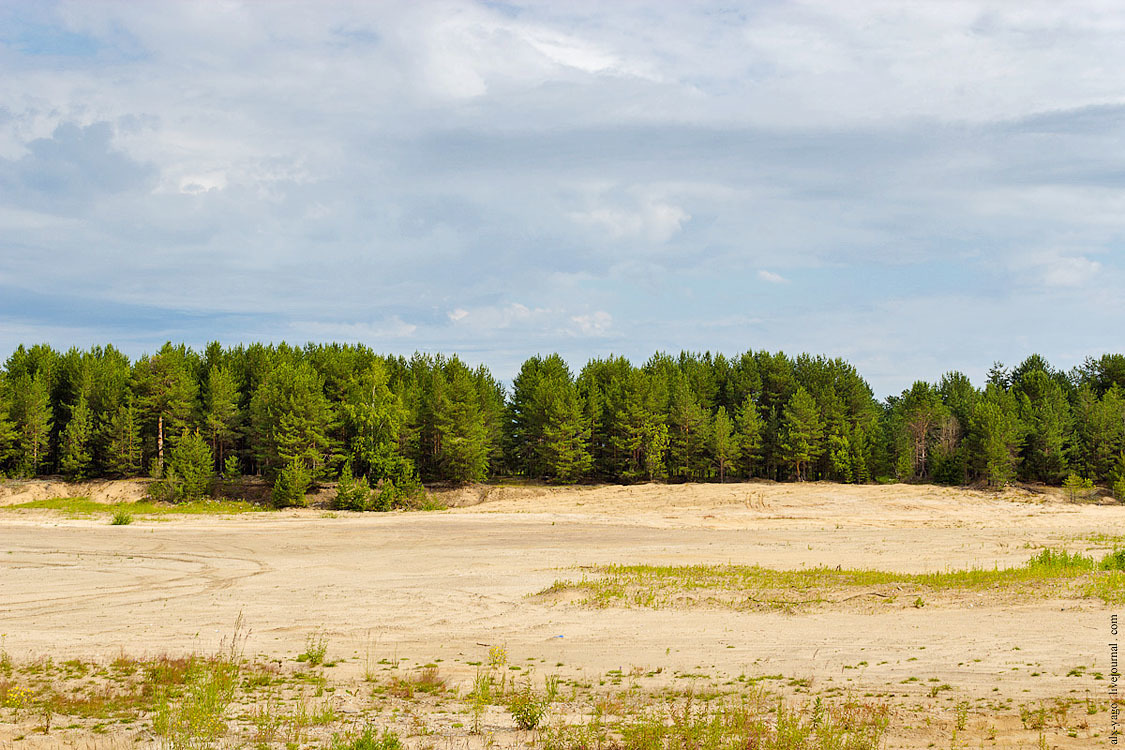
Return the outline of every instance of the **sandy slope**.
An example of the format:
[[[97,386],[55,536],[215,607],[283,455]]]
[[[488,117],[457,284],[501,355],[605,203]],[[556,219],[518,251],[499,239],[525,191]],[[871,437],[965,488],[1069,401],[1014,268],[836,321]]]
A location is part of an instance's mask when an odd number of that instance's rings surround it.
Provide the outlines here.
[[[1108,673],[1108,607],[1093,601],[994,602],[985,594],[959,605],[868,612],[845,608],[794,615],[706,610],[582,609],[530,596],[558,579],[581,577],[576,567],[616,562],[659,563],[731,562],[790,568],[823,564],[914,571],[1024,562],[1038,545],[1088,549],[1092,534],[1125,534],[1125,507],[1070,504],[1015,490],[1002,495],[933,487],[752,484],[569,488],[476,488],[471,493],[475,505],[437,513],[329,514],[314,510],[232,517],[165,517],[114,528],[103,518],[74,519],[41,510],[0,512],[0,629],[9,652],[110,656],[122,649],[135,653],[215,649],[241,612],[252,629],[249,652],[293,656],[311,631],[323,629],[336,656],[354,656],[372,642],[378,654],[422,662],[441,658],[453,679],[467,679],[492,644],[506,644],[515,661],[531,656],[588,674],[635,666],[716,674],[773,674],[846,683],[849,689],[923,694],[931,677],[953,686],[958,696],[1027,699],[1103,690],[1106,683],[1066,675],[1078,665]],[[339,669],[359,669],[353,660]]]

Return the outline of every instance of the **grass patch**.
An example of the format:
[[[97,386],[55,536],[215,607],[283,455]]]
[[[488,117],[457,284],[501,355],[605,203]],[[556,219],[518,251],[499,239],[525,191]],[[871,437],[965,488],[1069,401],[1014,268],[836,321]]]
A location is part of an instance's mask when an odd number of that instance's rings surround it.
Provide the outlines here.
[[[794,708],[768,698],[760,691],[753,691],[739,699],[714,703],[700,702],[692,694],[681,700],[636,711],[628,711],[619,721],[607,721],[597,715],[584,724],[549,727],[540,732],[540,745],[547,750],[575,750],[594,747],[616,747],[631,750],[677,750],[683,748],[698,750],[726,750],[730,748],[760,748],[764,750],[805,750],[813,748],[838,748],[850,750],[874,750],[883,747],[891,711],[886,705],[849,700],[838,704],[829,704],[819,699],[802,708]]]
[[[200,515],[205,514],[236,514],[252,512],[265,512],[273,509],[244,501],[228,500],[201,500],[175,504],[160,503],[146,500],[134,502],[112,503],[101,503],[93,501],[86,497],[67,497],[40,500],[0,507],[1,510],[41,509],[58,511],[74,515],[111,515],[114,519],[114,523],[128,523],[129,521],[119,522],[115,519],[139,515],[152,516],[175,514]]]
[[[560,580],[538,594],[543,595],[576,592],[583,596],[577,603],[594,607],[625,606],[660,608],[682,605],[712,605],[738,609],[750,609],[763,606],[785,608],[842,601],[864,595],[861,590],[892,600],[880,588],[910,589],[910,593],[936,593],[954,591],[1055,589],[1082,597],[1099,598],[1111,604],[1125,599],[1125,550],[1108,554],[1099,565],[1092,557],[1045,549],[1021,566],[1005,568],[974,568],[924,574],[909,574],[867,569],[813,568],[798,570],[776,570],[759,566],[721,565],[665,566],[641,565],[603,565],[591,569],[596,577],[584,577],[581,581]],[[919,595],[912,606],[920,606],[924,600]]]

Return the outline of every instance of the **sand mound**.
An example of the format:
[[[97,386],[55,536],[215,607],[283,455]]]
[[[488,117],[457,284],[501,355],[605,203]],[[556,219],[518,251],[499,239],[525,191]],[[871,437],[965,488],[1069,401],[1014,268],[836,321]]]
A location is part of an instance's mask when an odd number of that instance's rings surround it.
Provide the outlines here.
[[[0,484],[0,505],[13,505],[40,500],[64,497],[86,497],[95,502],[103,503],[134,502],[145,498],[150,479],[96,480],[85,482],[68,482],[61,479],[45,479],[9,480]]]

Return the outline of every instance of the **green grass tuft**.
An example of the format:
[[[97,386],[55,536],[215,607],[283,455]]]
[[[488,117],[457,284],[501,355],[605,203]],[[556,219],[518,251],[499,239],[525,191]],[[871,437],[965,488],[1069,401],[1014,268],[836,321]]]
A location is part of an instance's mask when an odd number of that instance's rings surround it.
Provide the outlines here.
[[[776,570],[759,566],[723,565],[664,566],[642,565],[609,565],[594,568],[595,577],[577,581],[559,580],[539,594],[573,591],[584,594],[581,604],[599,607],[612,605],[657,608],[674,606],[679,603],[715,605],[728,608],[745,609],[762,606],[784,608],[829,602],[828,592],[837,592],[836,598],[855,590],[890,585],[912,587],[912,593],[996,589],[1026,590],[1075,582],[1084,577],[1091,579],[1078,595],[1114,602],[1125,599],[1124,576],[1107,575],[1096,570],[1125,571],[1125,550],[1111,553],[1098,565],[1092,557],[1076,553],[1044,549],[1022,566],[1005,568],[974,568],[922,574],[910,574],[867,569],[843,569],[824,566],[798,570]],[[925,602],[921,596],[913,600],[916,608]]]
[[[58,511],[75,515],[112,515],[123,514],[154,516],[174,514],[200,515],[207,514],[234,514],[269,511],[271,509],[244,501],[228,500],[201,500],[175,504],[159,503],[147,500],[121,503],[101,503],[93,501],[86,497],[68,497],[40,500],[0,507],[1,510],[41,509]]]

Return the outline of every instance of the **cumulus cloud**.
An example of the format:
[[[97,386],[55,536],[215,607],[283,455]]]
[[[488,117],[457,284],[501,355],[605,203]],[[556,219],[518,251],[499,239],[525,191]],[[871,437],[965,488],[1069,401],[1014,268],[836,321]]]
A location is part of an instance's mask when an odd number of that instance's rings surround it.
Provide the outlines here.
[[[613,320],[611,315],[604,311],[599,310],[592,313],[580,315],[572,316],[571,320],[577,325],[579,333],[586,336],[605,336],[609,331],[612,325]]]
[[[680,207],[660,202],[653,202],[634,210],[611,208],[597,208],[584,212],[576,213],[572,216],[578,223],[595,226],[605,231],[611,239],[639,238],[658,243],[666,242],[679,232],[684,222],[690,219],[690,215]]]
[[[841,316],[897,289],[921,299],[958,299],[959,309],[985,314],[998,288],[1012,310],[1049,299],[1060,317],[1087,315],[1091,303],[1108,326],[1125,322],[1111,290],[1123,280],[1118,240],[1125,229],[1125,115],[1115,71],[1125,64],[1125,11],[1111,4],[1028,1],[1017,8],[965,0],[900,4],[835,2],[730,4],[503,4],[472,1],[274,4],[248,2],[147,4],[64,1],[0,6],[0,60],[0,277],[7,286],[0,300],[0,349],[10,349],[37,330],[53,333],[59,345],[86,345],[107,335],[149,350],[170,336],[200,343],[212,339],[348,338],[395,349],[470,350],[508,376],[528,352],[568,348],[580,360],[611,347],[643,359],[654,349],[812,348],[868,339],[895,350],[880,378],[913,380],[911,352],[929,345],[924,336],[901,336],[886,315]],[[954,319],[988,364],[1026,323],[1003,315],[986,336],[970,314]],[[854,322],[823,341],[808,339],[809,317]],[[31,299],[66,298],[77,312],[45,310]],[[801,268],[801,299],[776,269]]]
[[[1080,287],[1087,284],[1096,278],[1102,268],[1101,263],[1076,255],[1064,255],[1044,254],[1032,257],[1030,261],[1042,283],[1050,287]]]

